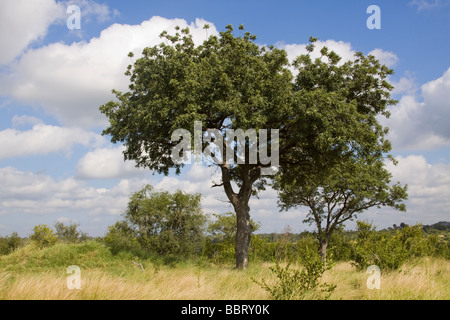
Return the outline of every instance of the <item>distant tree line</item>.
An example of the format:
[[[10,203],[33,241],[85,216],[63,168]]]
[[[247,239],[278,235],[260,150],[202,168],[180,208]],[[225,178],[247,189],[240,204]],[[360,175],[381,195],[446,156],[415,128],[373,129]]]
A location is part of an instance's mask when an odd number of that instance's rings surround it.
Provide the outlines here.
[[[231,264],[235,261],[236,214],[232,212],[207,216],[201,211],[201,194],[190,194],[180,191],[172,193],[156,190],[148,184],[141,190],[131,195],[127,208],[119,221],[108,228],[104,237],[96,238],[109,248],[114,255],[123,252],[130,252],[137,256],[153,255],[179,257],[201,257],[215,263]],[[329,259],[333,261],[351,261],[357,269],[363,269],[370,265],[374,264],[385,270],[398,269],[405,260],[413,257],[432,256],[450,259],[449,232],[449,223],[442,222],[429,226],[416,225],[412,226],[403,223],[381,230],[376,230],[372,224],[366,221],[357,221],[357,230],[345,231],[343,226],[339,226],[330,237],[327,249]],[[256,233],[260,225],[252,220],[253,231],[249,255],[250,260],[257,261],[279,262],[284,261],[299,261],[315,252],[319,255],[321,251],[320,240],[315,232],[292,233],[288,226],[282,233],[261,234]],[[7,254],[28,243],[41,247],[51,246],[58,242],[75,243],[90,239],[87,234],[79,230],[79,225],[72,222],[67,224],[56,222],[53,229],[46,225],[36,225],[28,238],[22,238],[16,233],[0,238],[0,254]]]
[[[58,242],[71,243],[76,243],[92,239],[85,233],[79,230],[79,224],[71,222],[67,225],[62,222],[56,222],[53,229],[44,224],[37,225],[33,228],[32,233],[29,237],[19,237],[17,232],[13,232],[10,236],[0,237],[0,255],[8,254],[17,249],[25,245],[30,243],[41,248],[53,245]]]

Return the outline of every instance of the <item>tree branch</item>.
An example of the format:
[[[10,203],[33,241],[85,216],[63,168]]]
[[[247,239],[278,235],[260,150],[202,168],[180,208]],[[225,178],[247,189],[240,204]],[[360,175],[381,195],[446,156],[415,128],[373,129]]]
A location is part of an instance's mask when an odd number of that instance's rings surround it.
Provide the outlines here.
[[[215,182],[213,186],[210,187],[212,188],[224,186],[224,183],[217,184]]]

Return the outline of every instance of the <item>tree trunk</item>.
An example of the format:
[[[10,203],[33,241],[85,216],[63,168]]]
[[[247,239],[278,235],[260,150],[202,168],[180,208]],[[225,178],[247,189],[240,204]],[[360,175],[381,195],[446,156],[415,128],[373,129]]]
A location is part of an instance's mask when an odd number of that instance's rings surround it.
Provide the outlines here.
[[[252,226],[250,220],[250,208],[247,203],[240,202],[235,208],[237,220],[237,225],[235,246],[236,262],[236,269],[246,269],[248,266],[249,253],[249,249],[251,238]]]
[[[327,239],[325,240],[320,240],[320,254],[322,262],[326,262],[327,255],[327,251],[328,241]]]
[[[253,184],[259,176],[260,171],[259,170],[251,175],[249,169],[244,169],[241,174],[243,183],[240,188],[239,193],[235,193],[231,185],[231,178],[227,164],[221,166],[223,186],[227,196],[234,208],[236,214],[237,224],[235,244],[235,249],[236,269],[245,269],[248,267],[249,249],[251,238],[251,233],[253,229],[250,218],[250,208],[248,204],[250,199]]]

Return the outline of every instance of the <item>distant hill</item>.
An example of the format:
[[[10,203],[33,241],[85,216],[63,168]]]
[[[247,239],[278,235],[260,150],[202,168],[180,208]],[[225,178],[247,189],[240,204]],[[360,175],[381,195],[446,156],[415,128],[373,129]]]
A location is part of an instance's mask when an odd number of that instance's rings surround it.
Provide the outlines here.
[[[426,230],[428,229],[445,230],[449,230],[450,228],[450,222],[445,221],[441,221],[431,225],[425,225],[422,227]]]

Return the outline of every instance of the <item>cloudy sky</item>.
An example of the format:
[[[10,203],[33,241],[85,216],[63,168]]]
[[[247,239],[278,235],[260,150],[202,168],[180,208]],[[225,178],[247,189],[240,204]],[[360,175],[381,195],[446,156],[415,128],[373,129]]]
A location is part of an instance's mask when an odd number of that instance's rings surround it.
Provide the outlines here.
[[[106,119],[98,110],[99,106],[112,99],[111,89],[126,90],[129,83],[123,73],[130,61],[126,54],[131,51],[139,55],[143,48],[160,43],[159,34],[176,26],[189,27],[197,44],[206,38],[204,23],[211,24],[207,34],[218,34],[228,24],[244,24],[247,31],[256,34],[260,45],[273,44],[286,50],[291,59],[303,52],[310,36],[314,36],[345,59],[350,59],[356,51],[374,55],[396,72],[389,80],[395,86],[394,97],[400,102],[391,108],[392,116],[381,121],[389,127],[394,156],[400,161],[396,167],[388,165],[395,180],[409,185],[408,213],[399,213],[390,209],[371,210],[359,218],[372,220],[379,229],[403,222],[429,224],[450,219],[450,97],[450,0],[302,1],[231,0],[227,1],[188,1],[0,0],[0,236],[17,232],[22,236],[29,236],[34,225],[73,221],[80,224],[80,229],[92,236],[103,236],[108,226],[117,221],[127,204],[129,195],[147,184],[170,191],[178,189],[204,194],[203,207],[206,212],[225,212],[231,210],[222,189],[210,188],[217,172],[197,165],[188,167],[179,175],[160,176],[147,170],[136,169],[133,163],[123,161],[122,146],[112,144],[101,132],[107,125]],[[307,210],[298,209],[280,213],[276,205],[276,193],[270,189],[251,201],[251,216],[262,224],[261,232],[281,232],[288,224],[295,233],[310,228],[302,223]],[[366,24],[371,15],[366,9],[374,3],[380,8],[381,29],[369,29]],[[75,23],[71,5],[80,7],[80,29],[68,28]]]

